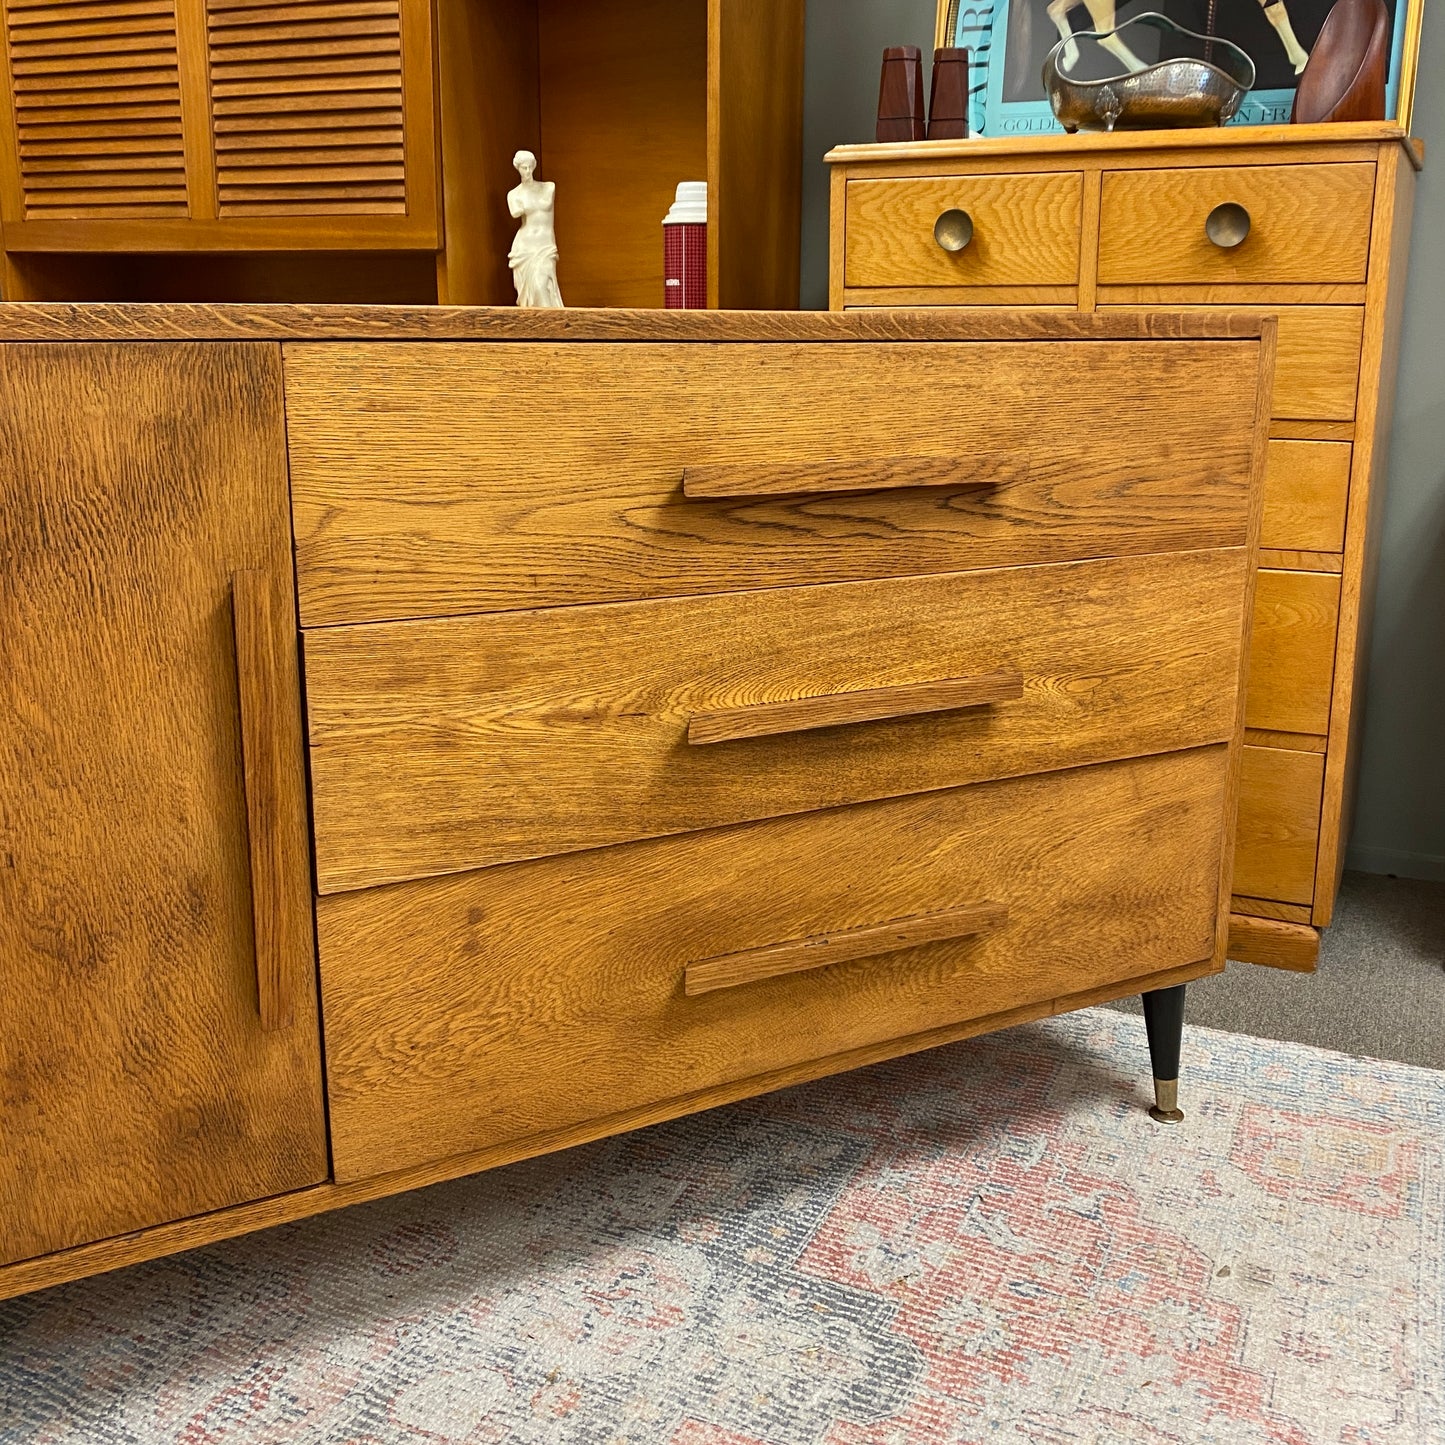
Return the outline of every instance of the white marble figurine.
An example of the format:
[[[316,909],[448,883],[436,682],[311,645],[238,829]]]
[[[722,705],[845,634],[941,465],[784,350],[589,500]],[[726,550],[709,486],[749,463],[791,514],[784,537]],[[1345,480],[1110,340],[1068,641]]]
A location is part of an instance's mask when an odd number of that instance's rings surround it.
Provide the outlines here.
[[[509,213],[523,221],[510,250],[508,260],[513,273],[518,307],[558,308],[563,306],[556,275],[558,256],[553,219],[556,183],[535,179],[536,158],[530,151],[522,150],[514,154],[513,163],[521,177],[521,183],[507,194]]]

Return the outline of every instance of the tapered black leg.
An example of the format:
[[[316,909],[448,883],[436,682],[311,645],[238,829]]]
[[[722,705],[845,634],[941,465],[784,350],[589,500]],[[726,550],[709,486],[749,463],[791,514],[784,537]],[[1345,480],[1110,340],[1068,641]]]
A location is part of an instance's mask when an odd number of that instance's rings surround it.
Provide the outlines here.
[[[1178,1085],[1186,986],[1178,986],[1143,993],[1142,999],[1156,1099],[1149,1111],[1152,1118],[1158,1123],[1179,1123],[1184,1117],[1177,1105]]]

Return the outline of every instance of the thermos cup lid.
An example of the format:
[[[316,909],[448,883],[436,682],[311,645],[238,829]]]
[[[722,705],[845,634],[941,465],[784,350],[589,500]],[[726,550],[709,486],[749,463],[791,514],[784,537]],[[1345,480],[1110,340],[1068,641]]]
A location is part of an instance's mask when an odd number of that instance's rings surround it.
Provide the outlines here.
[[[703,181],[686,181],[678,184],[674,202],[663,222],[664,225],[674,224],[703,223],[707,222],[707,183]]]

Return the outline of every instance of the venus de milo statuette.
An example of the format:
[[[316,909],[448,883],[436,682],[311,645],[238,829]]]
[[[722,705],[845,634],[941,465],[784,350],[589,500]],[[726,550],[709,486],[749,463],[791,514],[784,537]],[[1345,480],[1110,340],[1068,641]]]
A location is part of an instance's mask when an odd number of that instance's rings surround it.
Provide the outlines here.
[[[522,150],[514,154],[513,163],[522,181],[507,194],[510,215],[523,219],[507,258],[513,273],[518,307],[558,308],[563,306],[556,274],[558,255],[553,220],[556,183],[535,179],[536,158],[530,151]]]

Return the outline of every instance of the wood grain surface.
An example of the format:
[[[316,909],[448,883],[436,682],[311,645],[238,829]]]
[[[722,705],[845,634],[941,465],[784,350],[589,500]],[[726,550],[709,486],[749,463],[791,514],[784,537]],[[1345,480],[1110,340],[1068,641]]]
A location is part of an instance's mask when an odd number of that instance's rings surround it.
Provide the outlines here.
[[[1072,286],[1078,282],[1083,179],[1076,171],[1025,175],[853,180],[847,185],[844,281],[847,287],[1055,285]],[[936,242],[933,229],[941,213],[955,208],[967,212],[974,224],[972,239],[961,252],[949,253]]]
[[[758,737],[973,707],[1020,699],[1024,691],[1023,675],[1010,667],[961,678],[926,680],[871,689],[849,690],[780,701],[699,710],[688,717],[687,740],[690,745],[705,745],[741,738]]]
[[[1263,918],[1271,918],[1281,921],[1309,924],[1310,920],[1310,909],[1308,905],[1289,904],[1238,895],[1234,895],[1231,900],[1232,912]]]
[[[1365,313],[1363,307],[1325,306],[1270,308],[1279,319],[1278,352],[1271,416],[1282,419],[1325,421],[1349,421],[1354,419]],[[1108,315],[1118,308],[1101,308]]]
[[[1261,325],[1260,314],[1236,308],[1189,317],[1176,310],[1135,310],[1115,315],[967,313],[944,310],[851,313],[746,311],[722,313],[611,308],[546,310],[493,307],[172,304],[164,307],[131,303],[0,305],[0,341],[273,340],[755,341],[781,343],[863,340],[1258,339]]]
[[[1368,383],[1362,387],[1358,419],[1359,433],[1353,457],[1349,506],[1351,520],[1346,539],[1329,747],[1325,776],[1322,831],[1316,871],[1313,922],[1320,927],[1330,923],[1351,827],[1362,732],[1376,579],[1383,533],[1391,429],[1405,309],[1415,171],[1397,152],[1381,159],[1370,278],[1370,299],[1362,351],[1362,371]]]
[[[313,926],[309,908],[294,907],[297,881],[310,875],[310,852],[308,835],[295,827],[296,797],[306,786],[298,767],[294,591],[283,569],[240,568],[232,574],[232,601],[259,1017],[264,1031],[286,1028],[295,1022],[298,1001],[314,991]]]
[[[1235,914],[1230,917],[1229,958],[1297,972],[1310,973],[1316,971],[1320,941],[1319,930],[1308,925],[1261,916]]]
[[[1009,919],[1006,906],[986,900],[921,914],[769,944],[687,963],[684,972],[684,993],[691,996],[863,958],[880,958],[908,947],[978,935],[1003,927]]]
[[[813,462],[719,462],[704,466],[684,466],[681,481],[683,495],[688,498],[771,496],[810,493],[889,490],[925,486],[971,485],[988,486],[1028,479],[1027,458],[990,453],[964,456],[899,456]]]
[[[270,880],[286,975],[296,981],[293,1027],[267,1034],[259,1021],[231,596],[232,573],[254,568],[288,597],[290,569],[279,349],[259,346],[0,347],[0,554],[0,771],[8,779],[0,809],[0,949],[6,984],[0,1029],[0,1259],[18,1259],[305,1185],[327,1175],[312,948],[294,613],[272,612],[267,661],[276,673],[269,729],[277,765],[269,826],[297,867]]]
[[[1331,573],[1339,575],[1343,568],[1343,558],[1339,552],[1320,552],[1261,547],[1258,556],[1260,566],[1275,569]]]
[[[1340,578],[1330,573],[1261,569],[1257,575],[1245,718],[1247,727],[1320,736],[1328,731],[1340,595]]]
[[[1243,751],[1233,884],[1236,893],[1307,905],[1313,897],[1316,852],[1320,828],[1324,756],[1319,753],[1247,746]]]
[[[1227,749],[1217,747],[908,798],[321,899],[319,921],[335,1175],[341,1183],[617,1113],[710,1086],[1136,975],[1209,958],[1213,950],[1224,831]],[[960,898],[988,898],[1008,907],[1008,923],[998,931],[689,997],[682,990],[686,962],[785,938],[954,906]]]
[[[1099,284],[1358,283],[1365,281],[1376,166],[1366,162],[1346,164],[1247,166],[1119,171],[1104,174],[1098,264]],[[1205,235],[1205,219],[1216,206],[1231,203],[1244,206],[1252,220],[1247,238],[1234,248],[1220,248]]]
[[[805,0],[707,0],[708,28],[707,83],[707,139],[709,307],[795,309],[799,303],[803,149]]]
[[[891,165],[913,162],[934,166],[996,158],[1036,157],[1054,166],[1067,165],[1071,157],[1102,155],[1106,162],[1134,154],[1147,165],[1157,151],[1175,153],[1195,152],[1204,166],[1230,162],[1232,152],[1245,151],[1300,157],[1321,150],[1328,159],[1344,147],[1393,143],[1414,156],[1414,145],[1405,128],[1393,120],[1339,124],[1242,126],[1162,132],[1150,130],[1068,134],[1060,133],[970,137],[965,140],[881,144],[865,143],[835,146],[824,159],[834,165],[874,162]]]
[[[869,582],[315,630],[305,636],[318,881],[323,893],[996,777],[1216,741],[1234,734],[1247,557],[1243,548]],[[687,720],[693,712],[1004,670],[1023,674],[1024,698],[1001,705],[702,747],[686,747]]]
[[[1339,553],[1344,543],[1351,451],[1349,444],[1313,441],[1276,439],[1270,441],[1265,479],[1265,507],[1261,547],[1273,549],[1294,549]]]
[[[441,249],[436,257],[437,299],[444,305],[507,305],[514,300],[515,290],[507,257],[517,227],[506,207],[505,195],[519,180],[510,160],[519,148],[542,156],[538,56],[538,7],[535,0],[432,0],[435,24],[436,101],[442,220]],[[499,135],[508,137],[500,146],[491,141]]]
[[[664,297],[662,221],[681,179],[707,179],[707,113],[708,11],[704,0],[586,0],[538,0],[541,132],[540,176],[557,182],[556,232],[560,254],[558,275],[564,301],[577,306],[662,307]],[[638,148],[645,136],[646,161]]]
[[[763,587],[1243,542],[1258,342],[1161,344],[992,342],[948,350],[934,345],[714,346],[679,353],[665,346],[292,346],[287,353],[287,394],[301,615],[306,626]],[[759,480],[803,466],[856,482],[873,463],[884,491],[834,496],[688,499],[679,484],[685,470],[721,466]],[[970,464],[960,487],[896,487],[905,456],[912,466]],[[977,459],[1000,459],[1000,486],[978,489]],[[907,427],[899,427],[898,389],[910,395]]]

